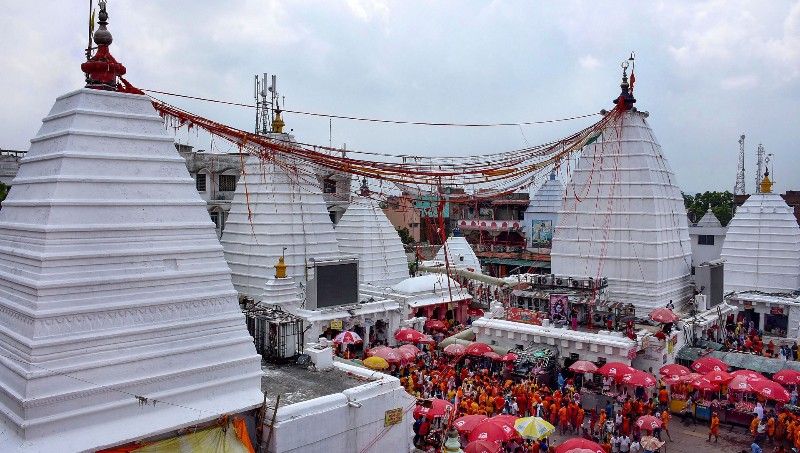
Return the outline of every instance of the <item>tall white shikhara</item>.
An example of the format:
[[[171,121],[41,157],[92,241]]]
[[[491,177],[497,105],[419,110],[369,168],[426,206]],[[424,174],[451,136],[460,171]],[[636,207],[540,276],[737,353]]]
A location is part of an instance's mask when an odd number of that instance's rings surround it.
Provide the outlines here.
[[[213,224],[162,121],[146,96],[89,89],[82,89],[59,97],[32,143],[0,213],[0,420],[0,451],[84,451],[124,443],[259,405],[262,399],[260,361],[247,330]]]
[[[554,274],[571,276],[608,277],[608,292],[610,300],[634,304],[640,313],[664,306],[672,299],[677,307],[690,298],[691,251],[686,214],[682,196],[672,171],[646,119],[646,113],[628,110],[604,134],[597,142],[584,148],[580,160],[567,185],[566,204],[559,213],[560,219],[554,234],[552,253],[552,270]]]

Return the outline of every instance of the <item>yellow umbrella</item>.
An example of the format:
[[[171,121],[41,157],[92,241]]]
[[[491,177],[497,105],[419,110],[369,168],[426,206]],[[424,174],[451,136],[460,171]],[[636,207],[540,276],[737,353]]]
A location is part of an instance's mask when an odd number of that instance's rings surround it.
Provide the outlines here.
[[[376,356],[372,356],[365,359],[363,362],[364,365],[372,369],[378,370],[382,370],[388,368],[389,366],[388,362],[384,359],[380,357]]]
[[[541,439],[548,436],[554,432],[555,432],[555,427],[550,423],[539,417],[526,417],[517,419],[514,423],[514,427],[521,436],[526,438]]]

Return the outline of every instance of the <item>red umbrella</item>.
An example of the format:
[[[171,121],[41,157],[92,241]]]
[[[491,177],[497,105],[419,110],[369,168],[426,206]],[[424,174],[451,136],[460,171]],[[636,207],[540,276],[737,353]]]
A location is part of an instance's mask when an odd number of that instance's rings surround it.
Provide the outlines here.
[[[754,390],[766,398],[785,403],[791,399],[789,392],[779,384],[773,381],[767,380],[752,380],[748,382]]]
[[[460,417],[454,420],[453,425],[459,433],[468,433],[478,425],[490,419],[484,415],[478,414],[473,415],[468,415]]]
[[[659,373],[663,376],[683,376],[688,375],[692,372],[690,369],[682,365],[676,364],[670,364],[663,367],[659,369]]]
[[[471,355],[480,356],[487,352],[494,352],[490,346],[483,343],[473,343],[466,348],[465,353]]]
[[[622,378],[622,382],[639,387],[650,387],[655,386],[657,382],[654,376],[653,376],[648,373],[638,370],[634,370],[634,372],[629,374],[625,374]]]
[[[584,360],[580,360],[573,363],[568,369],[575,372],[586,373],[593,373],[598,371],[598,367],[589,361]]]
[[[419,348],[411,344],[405,344],[400,346],[396,349],[400,349],[407,350],[415,354],[415,356],[419,354],[421,352]]]
[[[681,381],[685,383],[688,383],[703,376],[699,373],[695,373],[693,372],[688,375],[680,377]]]
[[[484,353],[483,352],[482,356],[488,358],[492,360],[499,360],[501,357],[502,356],[493,351],[489,351]]]
[[[690,385],[694,388],[700,390],[710,390],[715,391],[720,389],[720,383],[712,382],[704,377],[701,377],[691,381]]]
[[[502,449],[502,445],[500,443],[487,441],[476,441],[468,444],[464,449],[464,453],[500,453]]]
[[[471,316],[482,316],[484,315],[484,311],[480,309],[474,308],[468,308],[467,310],[467,314]]]
[[[645,430],[651,431],[661,427],[662,425],[662,421],[660,418],[650,415],[645,415],[638,418],[635,424],[638,427]]]
[[[380,357],[386,360],[387,362],[392,363],[392,362],[397,363],[404,361],[405,359],[401,352],[401,351],[391,348],[383,348],[373,352],[372,356]]]
[[[753,380],[760,380],[758,379],[748,379],[745,375],[741,375],[734,378],[726,384],[730,391],[736,391],[751,392],[754,390],[750,384]]]
[[[721,383],[723,384],[733,379],[735,377],[730,374],[724,371],[715,370],[704,375],[705,378],[712,382]]]
[[[503,355],[502,355],[499,360],[503,362],[512,362],[518,359],[519,358],[516,354],[512,353],[507,353]]]
[[[699,359],[692,363],[691,369],[699,373],[705,374],[715,370],[728,371],[729,366],[720,360],[716,358],[712,357],[704,357]]]
[[[430,319],[425,322],[425,327],[435,330],[446,330],[447,328],[446,324],[442,321],[433,319]]]
[[[506,424],[494,423],[490,420],[477,425],[470,433],[468,436],[468,442],[483,441],[490,441],[499,442],[506,441],[519,436],[516,430]]]
[[[411,342],[417,342],[426,336],[422,333],[413,329],[407,328],[401,328],[396,332],[394,336],[396,340],[400,341]]]
[[[519,417],[507,414],[501,414],[492,417],[488,420],[494,423],[499,423],[509,425],[513,428],[516,421]]]
[[[461,355],[465,353],[466,347],[466,346],[459,344],[450,344],[443,349],[444,353],[448,355]]]
[[[402,362],[406,363],[411,362],[416,358],[416,354],[408,349],[396,348],[395,351],[401,356],[402,360]]]
[[[425,416],[431,418],[444,416],[448,411],[448,406],[451,412],[453,409],[453,405],[445,400],[434,398],[425,400],[424,404],[417,405],[413,412],[413,417],[416,419]]]
[[[369,357],[376,355],[376,353],[382,350],[393,350],[393,348],[386,346],[380,345],[382,346],[377,346],[373,348],[367,350],[366,354]]]
[[[800,372],[790,369],[786,369],[779,371],[772,376],[774,381],[784,385],[796,385],[800,383]]]
[[[635,369],[628,365],[621,362],[611,362],[604,365],[597,370],[598,373],[606,376],[621,377],[627,374],[634,373]]]
[[[415,341],[416,343],[425,344],[432,344],[436,343],[436,340],[432,338],[433,337],[427,335],[423,335],[422,337]]]
[[[596,442],[581,438],[572,438],[555,447],[555,453],[604,453],[604,450]]]
[[[680,319],[672,310],[665,308],[658,308],[650,312],[648,316],[653,320],[657,322],[664,323],[672,323],[676,322]]]
[[[745,376],[748,380],[753,379],[766,379],[766,377],[759,373],[751,370],[737,370],[730,373],[735,378],[741,376]]]
[[[663,380],[666,384],[673,385],[678,383],[682,381],[682,376],[672,375],[670,376],[664,377]]]
[[[351,331],[344,331],[339,333],[335,336],[333,340],[334,344],[355,344],[363,342],[362,338],[356,333]]]

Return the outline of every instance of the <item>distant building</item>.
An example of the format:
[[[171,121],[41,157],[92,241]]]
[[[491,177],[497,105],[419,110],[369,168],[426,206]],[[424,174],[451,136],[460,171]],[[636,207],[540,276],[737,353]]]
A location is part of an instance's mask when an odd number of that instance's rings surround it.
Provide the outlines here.
[[[10,186],[13,179],[18,172],[20,159],[26,155],[27,151],[21,151],[0,149],[0,181],[8,186]]]
[[[710,208],[706,214],[695,224],[689,226],[688,228],[692,252],[692,267],[719,259],[725,238],[727,228],[723,227]]]
[[[414,204],[413,198],[407,194],[387,197],[382,207],[385,214],[395,228],[407,228],[415,242],[421,242],[421,219],[420,212]]]

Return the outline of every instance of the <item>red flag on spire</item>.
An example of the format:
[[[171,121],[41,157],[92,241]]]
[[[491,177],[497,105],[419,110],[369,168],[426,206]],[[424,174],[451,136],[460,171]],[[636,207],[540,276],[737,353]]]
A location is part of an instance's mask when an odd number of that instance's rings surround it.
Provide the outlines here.
[[[635,76],[633,72],[632,71],[630,79],[630,84],[629,91],[632,95],[634,86],[635,80]]]

